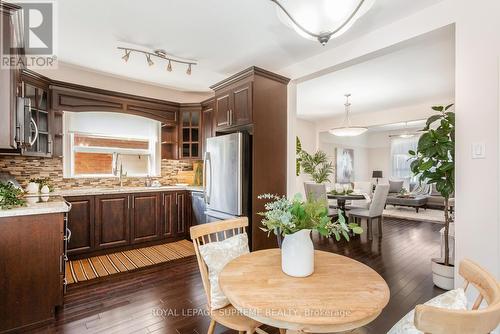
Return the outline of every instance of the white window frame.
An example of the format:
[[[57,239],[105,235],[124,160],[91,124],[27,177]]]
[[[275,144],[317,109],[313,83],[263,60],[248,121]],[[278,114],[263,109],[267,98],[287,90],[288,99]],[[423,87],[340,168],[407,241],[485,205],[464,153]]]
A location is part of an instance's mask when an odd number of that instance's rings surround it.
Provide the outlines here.
[[[114,168],[115,162],[118,154],[129,155],[144,155],[149,156],[149,165],[148,172],[143,174],[129,174],[126,176],[133,177],[160,176],[161,171],[160,163],[161,157],[157,155],[162,153],[157,151],[157,142],[151,138],[134,136],[120,137],[116,136],[112,136],[94,133],[76,132],[68,132],[66,134],[67,140],[63,142],[65,143],[63,159],[69,157],[69,164],[64,162],[64,178],[119,178],[119,175],[112,174],[75,174],[75,152],[94,153],[102,153],[113,154],[113,158],[112,167]],[[149,144],[149,150],[143,149],[109,148],[111,147],[95,147],[75,146],[74,141],[75,134],[83,136],[101,138],[121,140],[138,140],[147,141]]]

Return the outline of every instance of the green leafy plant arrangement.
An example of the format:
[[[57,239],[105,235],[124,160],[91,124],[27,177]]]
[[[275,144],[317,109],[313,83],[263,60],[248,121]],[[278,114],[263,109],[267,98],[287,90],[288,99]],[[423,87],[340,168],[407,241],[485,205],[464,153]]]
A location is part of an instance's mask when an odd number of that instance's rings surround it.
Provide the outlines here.
[[[22,190],[15,187],[9,183],[4,183],[0,182],[0,209],[4,210],[7,209],[11,209],[16,207],[25,206],[27,201],[23,198],[24,193]]]
[[[338,191],[334,189],[329,192],[329,194],[334,195],[349,195],[353,193],[354,191],[351,189],[346,190]]]
[[[353,223],[347,224],[343,215],[339,213],[339,219],[334,222],[328,215],[328,209],[326,201],[303,201],[302,196],[298,193],[291,201],[284,196],[280,196],[268,194],[258,196],[259,199],[270,200],[265,205],[265,212],[259,213],[263,217],[261,229],[269,234],[272,233],[283,236],[297,232],[306,229],[316,230],[323,236],[327,237],[334,236],[338,242],[343,237],[349,241],[349,232],[356,234],[363,234],[363,229],[358,225]]]
[[[54,188],[51,182],[50,178],[46,177],[48,178],[32,178],[28,181],[31,182],[39,184],[40,188],[40,189],[45,186],[46,186],[49,188],[50,192],[54,192]]]
[[[333,174],[334,170],[333,163],[328,160],[326,153],[320,150],[311,155],[307,152],[301,149],[300,155],[301,165],[303,172],[310,175],[314,182],[319,184],[327,182],[330,182],[329,177]]]
[[[419,181],[428,184],[435,184],[437,189],[444,198],[445,229],[444,233],[445,247],[445,252],[444,265],[449,266],[449,239],[448,241],[450,220],[449,209],[449,199],[454,194],[455,187],[455,114],[449,110],[454,104],[446,106],[435,106],[431,108],[439,113],[428,118],[422,135],[419,140],[416,152],[411,150],[409,153],[413,160],[411,164],[411,170],[413,174],[419,177]],[[436,124],[436,128],[431,127]]]

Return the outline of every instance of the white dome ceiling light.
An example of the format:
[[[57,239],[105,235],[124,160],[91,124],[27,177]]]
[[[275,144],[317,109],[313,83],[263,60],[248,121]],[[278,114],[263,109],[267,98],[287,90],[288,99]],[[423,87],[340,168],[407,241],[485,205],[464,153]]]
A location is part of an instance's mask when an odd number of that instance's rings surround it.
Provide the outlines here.
[[[375,0],[344,0],[340,1],[324,0],[286,0],[286,4],[282,4],[279,0],[270,0],[277,5],[277,13],[280,20],[287,25],[291,27],[300,35],[306,38],[319,41],[322,45],[326,45],[330,39],[335,38],[341,35],[351,28],[353,24],[373,6]]]
[[[353,137],[358,136],[364,133],[368,130],[366,127],[351,126],[349,114],[350,110],[351,103],[349,102],[349,98],[352,94],[345,94],[346,99],[345,108],[345,116],[344,123],[343,127],[332,129],[328,131],[333,135],[341,137]]]

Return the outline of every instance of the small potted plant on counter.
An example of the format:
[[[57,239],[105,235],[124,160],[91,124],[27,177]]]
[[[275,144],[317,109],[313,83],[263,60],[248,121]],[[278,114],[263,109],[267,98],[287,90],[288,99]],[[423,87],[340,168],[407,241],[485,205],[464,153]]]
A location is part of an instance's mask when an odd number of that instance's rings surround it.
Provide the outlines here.
[[[49,193],[54,191],[53,187],[49,178],[33,178],[29,180],[29,181],[27,192],[31,194],[35,194],[39,192],[43,194],[49,194]],[[35,188],[38,191],[33,192]]]
[[[408,151],[413,160],[411,164],[411,169],[414,174],[418,176],[420,181],[430,185],[435,184],[437,189],[444,198],[444,214],[445,218],[444,237],[444,258],[438,259],[432,259],[433,280],[435,285],[441,288],[449,290],[454,288],[454,267],[450,261],[450,256],[449,233],[451,219],[449,209],[449,202],[450,198],[454,193],[454,177],[455,165],[454,161],[455,153],[455,113],[448,111],[454,104],[446,106],[436,106],[431,108],[440,113],[432,116],[427,120],[422,136],[419,139],[417,151]],[[437,123],[437,127],[431,127]]]
[[[259,214],[263,217],[261,229],[269,234],[272,233],[277,234],[279,241],[282,236],[284,238],[281,244],[282,260],[282,271],[289,276],[298,277],[305,277],[311,275],[314,270],[314,247],[311,238],[311,231],[316,230],[321,235],[327,237],[334,236],[337,241],[340,241],[342,237],[349,241],[349,233],[360,234],[364,231],[358,224],[347,224],[343,216],[340,213],[337,221],[333,221],[328,215],[327,203],[324,201],[313,201],[311,200],[303,201],[300,194],[296,195],[292,200],[282,197],[270,194],[265,194],[258,197],[259,199],[270,200],[265,205],[265,212]]]
[[[9,183],[0,182],[0,209],[3,210],[11,209],[16,207],[25,206],[26,202],[23,196],[24,194],[22,190]]]

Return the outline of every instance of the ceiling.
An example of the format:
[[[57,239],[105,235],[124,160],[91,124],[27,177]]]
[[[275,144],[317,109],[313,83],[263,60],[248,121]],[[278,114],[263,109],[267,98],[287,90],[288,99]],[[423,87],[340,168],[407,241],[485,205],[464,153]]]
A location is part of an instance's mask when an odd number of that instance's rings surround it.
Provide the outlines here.
[[[286,67],[382,26],[398,20],[442,0],[377,0],[373,8],[344,35],[323,47],[319,43],[304,39],[278,20],[274,3],[268,0],[144,0],[140,2],[117,0],[57,0],[58,59],[62,62],[143,82],[190,91],[207,91],[209,86],[247,67],[255,65],[277,72]],[[199,65],[194,67],[192,76],[187,76],[185,66],[175,66],[171,74],[165,70],[166,64],[158,60],[152,68],[147,66],[144,56],[132,55],[126,65],[120,58],[124,54],[115,48],[121,45],[135,46],[146,49],[164,49],[172,55],[199,60]]]
[[[454,96],[455,76],[455,52],[454,31],[453,27],[446,27],[406,42],[402,45],[398,45],[371,59],[299,84],[297,88],[297,113],[300,118],[316,121],[341,115],[345,112],[344,106],[345,100],[344,94],[351,93],[351,113],[362,113],[395,109],[406,106],[412,106],[431,102],[435,103],[452,100]]]

